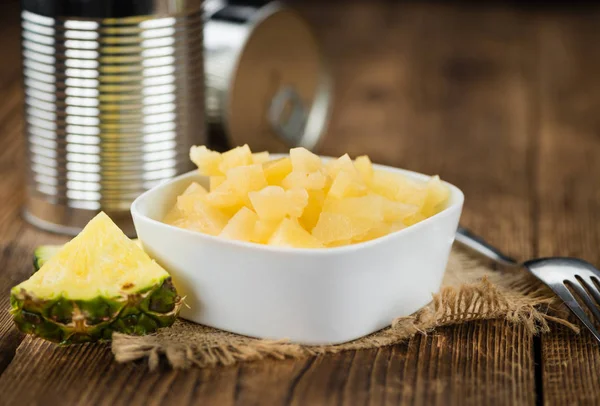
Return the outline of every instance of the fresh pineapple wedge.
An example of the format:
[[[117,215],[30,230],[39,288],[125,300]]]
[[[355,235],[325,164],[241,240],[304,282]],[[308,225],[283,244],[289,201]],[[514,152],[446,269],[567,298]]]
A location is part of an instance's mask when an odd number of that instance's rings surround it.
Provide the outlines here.
[[[63,246],[48,246],[38,248],[35,254],[39,268],[29,279],[11,289],[11,310],[16,324],[21,331],[64,344],[110,339],[113,331],[129,334],[145,334],[170,325],[175,321],[182,302],[173,285],[169,274],[146,254],[137,243],[125,236],[106,214],[102,213],[93,218],[79,235]]]
[[[34,269],[33,273],[37,272],[46,262],[60,251],[65,245],[42,245],[35,248],[33,255],[33,263]],[[136,243],[141,249],[142,245],[141,242],[137,239],[130,240]]]

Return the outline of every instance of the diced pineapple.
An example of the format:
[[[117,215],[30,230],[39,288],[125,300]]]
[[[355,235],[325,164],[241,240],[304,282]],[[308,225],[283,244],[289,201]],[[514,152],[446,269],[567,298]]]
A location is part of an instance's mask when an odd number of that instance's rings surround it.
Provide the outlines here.
[[[222,154],[222,161],[219,167],[220,171],[225,174],[231,169],[242,166],[247,166],[253,164],[253,160],[252,153],[248,145],[244,145],[239,147],[234,148]]]
[[[220,153],[210,150],[204,146],[192,146],[190,150],[190,158],[197,166],[201,174],[208,176],[222,175],[224,173],[219,169],[224,157]]]
[[[341,241],[355,239],[367,233],[373,227],[373,222],[365,219],[357,218],[351,218],[345,215],[336,213],[322,212],[316,225],[312,231],[312,235],[325,245]]]
[[[371,240],[382,237],[390,233],[392,226],[388,223],[377,223],[372,226],[373,227],[364,234],[357,237],[352,240],[356,243],[358,242],[362,242]]]
[[[223,210],[227,213],[233,215],[243,206],[252,207],[248,196],[248,192],[260,190],[267,186],[261,164],[254,164],[252,165],[235,167],[227,171],[226,180],[209,193],[205,198],[206,202],[215,207]]]
[[[281,222],[268,241],[268,245],[286,247],[309,248],[322,248],[323,244],[309,233],[299,224],[297,220],[293,219],[284,218]]]
[[[242,207],[228,222],[219,234],[220,237],[223,237],[228,239],[244,241],[250,241],[254,239],[255,231],[255,226],[258,220],[258,217],[256,213],[246,207]]]
[[[214,190],[226,180],[226,177],[224,176],[211,176],[209,180],[209,185],[210,191],[213,191]]]
[[[384,207],[384,198],[374,194],[365,196],[340,199],[333,199],[329,197],[326,200],[323,207],[323,212],[335,213],[344,215],[350,218],[355,218],[368,220],[375,224],[384,221],[385,214]]]
[[[260,218],[266,220],[280,220],[286,216],[297,218],[301,216],[303,211],[307,204],[308,200],[308,195],[307,190],[295,188],[287,191],[278,186],[268,186],[258,192],[249,192],[249,197],[253,207]]]
[[[369,185],[373,191],[391,200],[413,205],[422,206],[426,195],[425,187],[415,182],[400,174],[382,171],[374,171],[373,176]]]
[[[196,201],[201,201],[204,197],[200,195],[190,194],[183,194],[177,197],[176,207],[183,215],[188,216],[193,214],[195,210],[195,205]]]
[[[399,174],[381,171],[374,171],[373,175],[369,184],[370,188],[376,193],[381,195],[391,200],[396,200],[396,196],[398,195],[400,188],[404,181],[403,177]]]
[[[225,183],[229,183],[236,194],[237,192],[244,201],[249,203],[248,192],[257,191],[262,189],[268,186],[261,164],[253,164],[253,165],[243,166],[233,168],[227,171],[227,178]]]
[[[408,216],[409,217],[404,218],[403,222],[406,226],[410,226],[420,222],[426,219],[428,217],[425,217],[421,212],[417,212],[413,214]]]
[[[211,192],[206,195],[204,199],[206,203],[216,208],[225,210],[229,213],[233,214],[239,210],[244,204],[243,195],[237,192],[231,183],[226,180],[214,189],[211,188]]]
[[[447,203],[450,194],[449,190],[440,180],[439,176],[436,175],[429,180],[426,187],[426,196],[422,207],[421,208],[421,212],[424,216],[429,217],[437,213],[443,209]]]
[[[289,175],[284,178],[282,182],[282,186],[287,189],[298,188],[303,188],[307,190],[321,190],[326,187],[328,178],[324,173],[320,171],[310,172],[304,172],[293,170]]]
[[[393,222],[402,221],[407,218],[419,212],[420,209],[419,206],[407,204],[390,200],[382,197],[384,221],[389,222]]]
[[[262,244],[267,244],[270,238],[281,222],[281,220],[266,220],[260,219],[255,223],[254,235],[251,241]]]
[[[396,195],[396,199],[395,200],[406,204],[419,206],[423,206],[427,193],[427,191],[425,186],[407,178],[404,178],[404,183],[400,187]]]
[[[359,156],[353,161],[347,154],[323,164],[320,157],[303,148],[291,148],[289,157],[271,160],[268,152],[251,153],[249,146],[245,145],[220,154],[203,147],[193,147],[189,153],[202,172],[210,176],[210,193],[198,184],[193,184],[179,197],[176,205],[167,215],[165,223],[229,238],[265,244],[289,246],[341,246],[374,239],[417,223],[444,209],[449,197],[449,189],[435,176],[426,183],[415,181],[399,173],[375,170],[368,156]]]
[[[287,176],[292,172],[292,164],[290,158],[285,157],[275,160],[267,162],[263,164],[263,168],[266,180],[269,185],[281,186],[284,179]]]
[[[172,225],[176,225],[180,223],[184,220],[184,218],[181,212],[177,206],[174,206],[167,214],[164,218],[163,221],[164,223]]]
[[[187,195],[185,196],[179,196],[177,206],[186,217],[186,221],[181,224],[182,227],[212,235],[218,235],[228,222],[228,216],[216,208],[211,206],[198,197],[193,195]]]
[[[329,161],[325,166],[325,169],[328,176],[335,178],[341,172],[346,172],[351,175],[360,176],[353,162],[348,154],[344,154],[344,155],[337,159]]]
[[[269,152],[265,151],[261,152],[255,153],[252,154],[252,162],[255,164],[261,164],[269,161],[270,157],[270,156]]]
[[[196,182],[192,182],[185,190],[182,194],[183,195],[198,195],[203,196],[207,194],[208,193],[204,187],[203,186]]]
[[[297,171],[305,173],[309,173],[317,171],[322,168],[322,163],[320,157],[305,149],[305,148],[300,147],[290,149],[290,157],[292,165],[294,171]]]
[[[328,196],[340,199],[340,198],[363,196],[368,192],[367,186],[363,183],[358,174],[354,175],[345,171],[340,171],[334,179],[329,190]]]
[[[318,219],[323,207],[325,199],[325,192],[322,190],[308,190],[308,202],[304,210],[302,215],[299,220],[300,223],[307,231],[311,231],[317,223]]]
[[[354,164],[355,167],[360,174],[362,179],[366,182],[370,182],[373,178],[374,170],[371,161],[368,156],[364,155],[365,156],[360,156],[355,159]]]
[[[405,223],[401,221],[395,221],[397,222],[393,222],[390,224],[390,228],[389,232],[392,233],[403,229],[407,227]]]

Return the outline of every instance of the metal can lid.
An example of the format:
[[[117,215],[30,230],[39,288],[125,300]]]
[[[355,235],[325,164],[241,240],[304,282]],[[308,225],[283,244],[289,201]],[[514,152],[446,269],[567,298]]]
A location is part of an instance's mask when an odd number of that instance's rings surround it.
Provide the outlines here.
[[[224,120],[230,143],[234,145],[250,144],[254,150],[267,150],[273,152],[285,152],[291,147],[300,146],[313,150],[322,137],[328,120],[331,101],[331,79],[318,42],[308,23],[296,12],[277,3],[271,3],[256,12],[250,22],[249,32],[238,56],[225,99]]]

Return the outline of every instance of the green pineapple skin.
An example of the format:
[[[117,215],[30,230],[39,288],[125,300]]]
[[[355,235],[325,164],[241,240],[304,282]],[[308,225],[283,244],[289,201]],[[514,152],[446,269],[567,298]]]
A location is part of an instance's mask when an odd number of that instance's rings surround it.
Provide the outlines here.
[[[62,297],[44,300],[16,287],[11,291],[11,311],[16,325],[23,333],[36,335],[47,340],[65,345],[89,342],[110,340],[113,332],[135,335],[143,335],[155,332],[158,328],[171,326],[175,322],[182,302],[173,285],[170,277],[166,277],[160,284],[127,294],[121,297],[108,299],[99,297],[89,300],[72,300]]]

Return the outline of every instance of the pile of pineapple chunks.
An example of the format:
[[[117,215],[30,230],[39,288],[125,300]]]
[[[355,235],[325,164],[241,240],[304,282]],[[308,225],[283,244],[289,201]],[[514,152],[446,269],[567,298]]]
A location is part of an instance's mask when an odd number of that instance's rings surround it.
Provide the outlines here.
[[[444,209],[448,201],[449,191],[436,175],[427,182],[418,183],[397,173],[374,169],[368,156],[361,156],[353,160],[346,154],[326,163],[318,156],[303,148],[293,148],[287,157],[272,160],[267,152],[254,153],[246,145],[221,153],[212,151],[203,146],[191,147],[190,158],[198,167],[201,174],[210,177],[209,190],[194,182],[178,197],[175,205],[163,222],[179,227],[225,238],[275,246],[303,248],[321,248],[342,246],[371,240],[412,225],[429,217]]]

